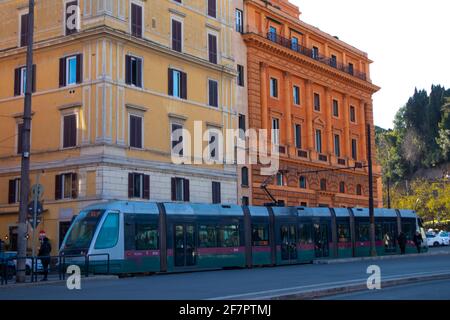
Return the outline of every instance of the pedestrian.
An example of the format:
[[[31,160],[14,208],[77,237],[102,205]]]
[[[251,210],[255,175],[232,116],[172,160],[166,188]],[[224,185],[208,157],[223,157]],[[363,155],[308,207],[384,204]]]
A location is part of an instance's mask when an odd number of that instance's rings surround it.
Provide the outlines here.
[[[383,236],[383,241],[385,246],[385,250],[387,250],[389,248],[390,242],[390,238],[388,233],[385,233],[384,238]]]
[[[4,244],[3,240],[0,239],[0,253],[4,251]]]
[[[43,258],[40,259],[42,263],[43,267],[43,271],[44,277],[41,281],[47,281],[48,273],[48,269],[50,262],[50,257],[51,251],[52,249],[48,238],[46,237],[45,237],[39,251],[38,256]]]
[[[406,244],[407,241],[406,236],[403,232],[400,232],[400,233],[398,237],[398,242],[401,252],[401,254],[405,254]]]
[[[413,241],[416,246],[418,253],[421,253],[421,245],[423,241],[423,238],[420,232],[417,231],[414,236]]]

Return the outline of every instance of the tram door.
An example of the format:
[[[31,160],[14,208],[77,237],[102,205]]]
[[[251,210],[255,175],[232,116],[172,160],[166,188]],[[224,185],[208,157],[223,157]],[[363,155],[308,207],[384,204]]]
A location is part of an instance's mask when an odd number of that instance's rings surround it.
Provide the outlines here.
[[[396,252],[397,228],[397,224],[394,222],[387,222],[383,223],[383,244],[385,249],[385,253],[394,253]]]
[[[314,226],[314,233],[315,251],[315,255],[317,258],[324,257],[328,257],[329,255],[329,242],[328,225],[325,223],[315,223]]]
[[[281,259],[284,261],[297,260],[297,230],[296,225],[282,225],[281,228]]]
[[[176,267],[193,266],[196,264],[196,258],[195,253],[196,249],[195,242],[195,230],[194,225],[188,224],[183,225],[175,225],[175,241],[174,262]]]

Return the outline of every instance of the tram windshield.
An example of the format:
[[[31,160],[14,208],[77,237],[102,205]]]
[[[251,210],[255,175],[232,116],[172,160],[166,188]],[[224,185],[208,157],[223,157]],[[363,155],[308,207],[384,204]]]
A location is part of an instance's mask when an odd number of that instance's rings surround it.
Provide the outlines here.
[[[90,211],[84,211],[80,213],[71,226],[66,236],[63,247],[63,251],[68,254],[80,254],[81,251],[88,250],[94,235],[97,227],[105,211],[106,210],[92,210]]]

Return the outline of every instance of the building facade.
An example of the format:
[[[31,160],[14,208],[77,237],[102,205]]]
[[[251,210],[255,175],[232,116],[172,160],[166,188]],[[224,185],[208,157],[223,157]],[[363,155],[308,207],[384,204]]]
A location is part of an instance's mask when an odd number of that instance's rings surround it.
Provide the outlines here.
[[[280,171],[269,179],[260,173],[261,165],[252,165],[252,203],[258,206],[272,201],[261,187],[261,183],[268,183],[267,189],[278,201],[282,201],[287,205],[349,207],[368,206],[367,136],[366,131],[367,124],[371,124],[372,149],[375,153],[372,96],[379,88],[370,81],[370,61],[367,54],[299,20],[300,10],[286,0],[261,1],[257,0],[246,0],[245,5],[245,17],[246,25],[243,38],[247,46],[249,127],[269,130],[269,148],[276,148],[280,154]],[[374,163],[374,183],[375,205],[381,206],[380,168]]]
[[[233,51],[235,33],[235,5],[228,0],[166,0],[150,1],[128,0],[48,0],[36,2],[35,15],[33,97],[31,139],[31,184],[38,182],[46,188],[42,199],[44,211],[38,231],[44,231],[50,240],[56,253],[73,216],[90,203],[112,199],[124,199],[166,201],[184,201],[208,203],[237,203],[240,196],[238,188],[238,169],[235,164],[221,165],[193,164],[194,143],[189,144],[189,137],[177,134],[182,127],[193,133],[196,121],[200,121],[201,134],[209,128],[221,132],[228,128],[238,128],[240,113],[245,115],[245,102],[241,103],[238,111],[235,104],[237,72]],[[16,250],[20,177],[21,135],[25,73],[28,0],[1,1],[0,9],[4,18],[0,23],[0,122],[0,235],[12,251]],[[203,149],[212,143],[211,137],[207,137],[198,147]],[[184,161],[173,164],[173,156]],[[209,154],[214,161],[217,150]],[[244,97],[244,91],[239,89],[239,96]]]

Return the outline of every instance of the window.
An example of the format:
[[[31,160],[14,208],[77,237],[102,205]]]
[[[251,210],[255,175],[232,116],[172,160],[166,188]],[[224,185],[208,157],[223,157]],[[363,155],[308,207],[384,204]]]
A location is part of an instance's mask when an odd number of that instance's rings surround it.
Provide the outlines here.
[[[291,40],[291,49],[297,51],[298,51],[299,46],[298,45],[299,42],[297,37],[292,37]]]
[[[183,201],[188,202],[190,201],[189,180],[187,179],[175,177],[171,179],[171,189],[172,201]]]
[[[218,107],[218,82],[214,80],[209,80],[208,83],[208,97],[209,95],[208,104],[209,106]]]
[[[354,108],[354,106],[350,106],[350,121],[354,123],[356,122],[355,106]]]
[[[279,123],[279,119],[275,118],[273,118],[272,121],[272,144],[274,145],[278,145],[280,144],[279,135],[280,127]]]
[[[277,36],[277,29],[275,27],[271,26],[270,25],[269,32],[269,40],[276,42]]]
[[[322,191],[326,191],[327,189],[327,183],[326,179],[321,179],[320,182],[320,190]]]
[[[356,231],[356,235],[357,241],[364,242],[370,241],[370,236],[369,238],[370,232],[370,227],[369,223],[359,223],[357,226]]]
[[[338,235],[337,234],[338,242],[343,243],[349,242],[351,241],[350,232],[350,227],[348,223],[339,223],[337,227]]]
[[[27,69],[26,66],[15,69],[14,82],[14,95],[16,96],[23,95],[26,93],[27,73]],[[36,65],[33,65],[32,70],[32,92],[36,92]]]
[[[70,229],[71,223],[70,221],[60,221],[59,224],[59,248],[60,248],[65,237],[69,229]]]
[[[362,195],[362,187],[359,183],[356,188],[356,194],[360,196]]]
[[[249,204],[249,197],[245,196],[243,196],[242,199],[242,205],[248,206]]]
[[[276,175],[276,185],[279,186],[284,186],[284,177],[282,173],[280,172],[279,171]]]
[[[76,199],[78,196],[78,179],[76,173],[65,173],[67,174],[55,175],[55,200],[68,199]]]
[[[238,9],[236,9],[235,16],[236,27],[236,31],[240,33],[243,33],[243,11]]]
[[[307,182],[306,177],[302,176],[300,176],[299,179],[299,187],[302,189],[306,189],[307,187]]]
[[[270,78],[270,96],[274,98],[278,98],[278,80],[274,78]]]
[[[240,65],[237,65],[237,69],[238,73],[237,82],[239,86],[244,87],[245,83],[245,81],[244,66]]]
[[[17,154],[22,154],[22,150],[23,136],[23,127],[24,127],[23,123],[21,123],[17,125]]]
[[[308,223],[304,223],[300,224],[299,236],[300,244],[303,245],[309,245],[313,244],[312,234],[312,224]],[[306,206],[307,205],[303,206],[306,207]],[[305,204],[307,203],[302,203]]]
[[[210,160],[217,161],[219,160],[219,136],[217,132],[211,131],[210,130],[209,143],[208,145],[209,151]]]
[[[340,136],[336,134],[335,136],[334,134],[334,149],[335,155],[336,157],[340,157],[341,154],[340,149]]]
[[[169,69],[168,83],[169,89],[169,95],[175,97],[182,99],[187,99],[187,74],[183,72],[173,69]]]
[[[319,48],[314,46],[312,50],[312,57],[313,59],[317,59],[318,61],[319,57]]]
[[[348,70],[349,74],[353,75],[354,73],[354,65],[351,63],[349,63],[348,66]]]
[[[320,111],[320,95],[318,93],[314,93],[314,110],[316,111]]]
[[[252,246],[268,246],[269,244],[269,226],[266,224],[260,224],[258,225],[252,225]]]
[[[78,84],[82,82],[82,55],[81,54],[60,58],[59,77],[59,86],[61,87]]]
[[[331,66],[336,68],[337,66],[337,57],[335,55],[331,55],[330,64]]]
[[[239,229],[237,225],[228,225],[224,226],[219,226],[217,232],[217,246],[220,247],[237,247],[240,245],[239,236]]]
[[[339,184],[339,192],[341,193],[345,193],[345,182],[341,181]]]
[[[297,86],[293,86],[293,101],[295,105],[300,105],[300,88]]]
[[[131,250],[156,250],[159,248],[158,239],[158,227],[157,223],[150,215],[144,214],[125,214],[124,217],[124,223],[125,233],[124,246],[126,251]]]
[[[95,249],[102,249],[113,248],[117,244],[119,236],[119,212],[110,212],[106,218],[101,228],[96,240]]]
[[[173,19],[172,20],[172,49],[176,51],[181,52],[182,50],[182,24],[180,21]]]
[[[215,18],[216,18],[216,0],[208,0],[208,16]]]
[[[308,205],[307,202],[302,202],[301,201],[300,206],[305,207],[309,206]]]
[[[220,182],[217,182],[213,181],[212,184],[212,203],[215,204],[220,204],[221,202],[221,186]]]
[[[333,116],[335,117],[339,117],[339,105],[338,100],[333,99]]]
[[[317,129],[315,133],[315,142],[316,140],[315,147],[316,145],[316,150],[318,153],[322,153],[322,137],[321,130],[319,130]]]
[[[209,62],[216,64],[217,64],[217,36],[210,34],[208,34],[208,46]]]
[[[75,33],[79,30],[80,26],[78,7],[78,1],[71,1],[66,3],[65,10],[65,34],[68,35]],[[72,18],[75,17],[75,20]]]
[[[142,22],[143,18],[142,11],[142,7],[134,3],[131,3],[131,32],[133,36],[141,38],[142,36]]]
[[[20,178],[16,178],[18,179],[9,180],[8,202],[10,204],[18,203],[20,200]]]
[[[138,87],[142,87],[142,59],[134,56],[128,55],[126,55],[126,63],[125,67],[126,77],[125,81],[127,85],[135,86]]]
[[[142,120],[143,120],[141,116],[131,115],[129,117],[129,143],[130,147],[137,148],[141,148],[143,147],[142,138],[142,129],[143,131]]]
[[[182,132],[183,126],[180,124],[176,123],[172,123],[171,126],[171,145],[172,151],[171,149],[172,154],[177,155],[181,157],[184,155],[183,144],[183,130]]]
[[[217,235],[215,226],[211,225],[200,225],[199,228],[199,247],[204,248],[212,248],[217,247]]]
[[[23,13],[20,17],[20,46],[23,47],[28,45],[28,13],[24,14]]]
[[[241,186],[246,187],[250,186],[249,185],[249,175],[248,168],[246,167],[242,167],[241,172],[241,180],[242,178]]]
[[[128,198],[150,199],[150,177],[151,176],[138,173],[129,173],[128,178]]]
[[[301,130],[301,125],[297,124],[295,124],[295,145],[297,149],[301,149],[302,147]]]
[[[353,160],[357,160],[357,141],[356,139],[352,139],[352,158]]]
[[[245,115],[241,114],[239,114],[239,127],[240,133],[239,131],[239,136],[241,139],[245,139],[246,125],[246,119]]]
[[[76,147],[77,143],[77,116],[76,114],[73,114],[69,115],[63,116],[63,148],[69,148]]]

